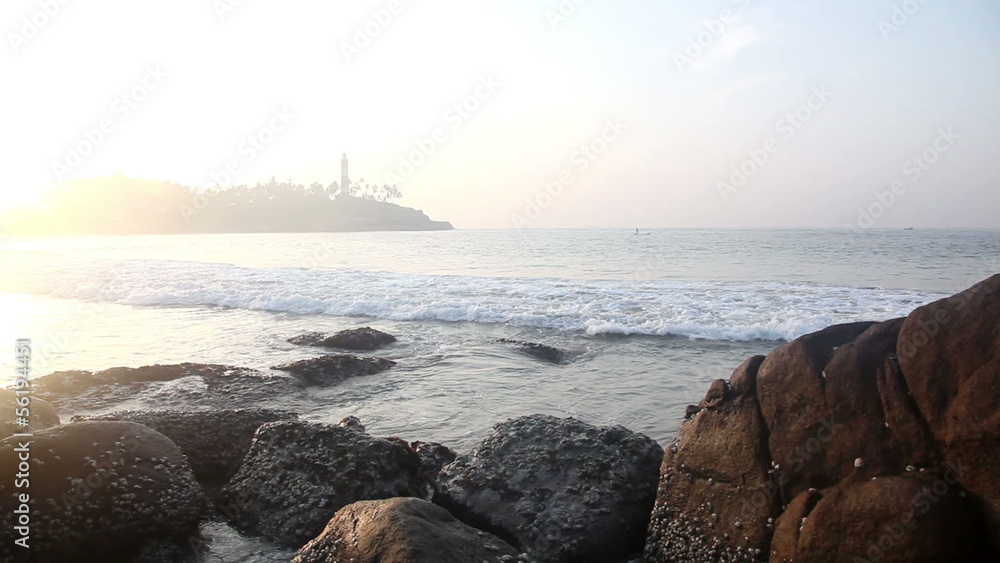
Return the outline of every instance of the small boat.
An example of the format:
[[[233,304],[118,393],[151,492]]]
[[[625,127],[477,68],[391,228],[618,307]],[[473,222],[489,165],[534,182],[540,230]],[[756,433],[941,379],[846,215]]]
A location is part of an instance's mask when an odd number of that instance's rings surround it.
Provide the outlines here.
[[[908,227],[903,229],[905,231],[911,231],[915,229],[912,227]]]
[[[649,235],[652,233],[648,232],[639,232],[641,231],[637,228],[634,234],[635,235]]]

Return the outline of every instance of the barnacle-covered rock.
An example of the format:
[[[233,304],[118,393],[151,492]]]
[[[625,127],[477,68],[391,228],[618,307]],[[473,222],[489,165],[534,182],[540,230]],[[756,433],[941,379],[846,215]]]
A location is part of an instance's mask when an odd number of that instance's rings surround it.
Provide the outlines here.
[[[428,491],[427,481],[421,476],[421,459],[403,440],[372,437],[357,428],[295,421],[266,423],[258,429],[249,452],[237,473],[222,491],[222,510],[238,530],[267,537],[281,544],[297,548],[316,537],[339,509],[357,501],[421,495]]]
[[[9,561],[20,547],[14,545],[14,526],[21,522],[21,504],[29,506],[30,554],[37,561],[78,560],[82,553],[92,560],[116,560],[137,555],[149,541],[184,538],[195,532],[207,503],[182,451],[168,438],[152,429],[136,423],[95,421],[66,424],[35,432],[29,445],[27,439],[13,436],[0,443],[0,560]],[[23,504],[21,494],[28,494],[29,501]]]

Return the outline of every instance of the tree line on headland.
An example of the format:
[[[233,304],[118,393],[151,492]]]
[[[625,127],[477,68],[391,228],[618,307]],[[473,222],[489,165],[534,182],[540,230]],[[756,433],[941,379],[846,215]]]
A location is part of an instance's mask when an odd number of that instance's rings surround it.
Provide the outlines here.
[[[452,228],[449,223],[432,221],[419,211],[390,203],[402,196],[397,186],[368,184],[363,181],[351,185],[350,196],[342,195],[337,181],[325,186],[317,182],[307,185],[273,179],[263,183],[201,190],[170,182],[138,179],[117,175],[109,177],[69,181],[43,194],[39,204],[22,206],[0,214],[0,224],[7,233],[25,235],[102,234],[172,234],[195,233],[343,231],[376,230],[435,230]]]

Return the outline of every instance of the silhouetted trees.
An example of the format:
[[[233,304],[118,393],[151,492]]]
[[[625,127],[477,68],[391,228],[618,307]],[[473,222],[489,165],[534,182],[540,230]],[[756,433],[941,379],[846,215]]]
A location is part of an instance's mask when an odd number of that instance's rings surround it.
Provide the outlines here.
[[[397,186],[368,184],[363,179],[352,187],[352,198],[339,197],[340,186],[335,181],[325,186],[317,181],[307,186],[289,180],[279,181],[274,177],[263,183],[200,190],[168,182],[135,179],[117,176],[70,181],[46,193],[40,206],[14,210],[0,216],[0,220],[13,232],[56,234],[87,233],[154,233],[348,230],[369,225],[384,228],[401,228],[407,224],[428,220],[421,212],[387,203],[402,197]]]

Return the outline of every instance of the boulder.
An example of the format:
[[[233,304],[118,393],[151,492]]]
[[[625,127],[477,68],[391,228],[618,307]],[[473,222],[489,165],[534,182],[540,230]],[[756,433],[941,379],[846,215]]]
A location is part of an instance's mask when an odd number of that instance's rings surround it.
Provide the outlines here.
[[[414,498],[393,498],[385,500],[363,501],[351,504],[339,510],[320,535],[301,548],[292,563],[324,563],[332,561],[351,561],[357,563],[500,563],[506,555],[511,562],[519,555],[515,549],[501,539],[460,522],[446,510],[428,501]]]
[[[170,538],[183,538],[197,531],[197,525],[206,507],[204,496],[182,451],[165,436],[145,426],[129,422],[81,422],[62,425],[36,432],[26,454],[22,438],[10,437],[0,443],[0,560],[9,560],[17,548],[13,542],[15,509],[21,504],[20,494],[30,494],[30,547],[32,556],[38,560],[78,560],[83,553],[90,560],[111,560],[126,559],[140,552],[148,542]],[[29,483],[22,487],[14,472],[22,473]],[[31,461],[22,462],[21,454],[27,455]]]
[[[783,489],[783,502],[787,502],[804,489],[828,487],[838,482],[845,472],[853,469],[852,463],[860,451],[890,465],[899,454],[888,442],[876,443],[875,438],[888,438],[877,385],[876,370],[893,350],[898,321],[883,323],[864,322],[833,326],[801,337],[772,351],[761,364],[757,379],[757,396],[768,433],[768,444],[771,457],[788,482]],[[888,448],[886,452],[878,452],[879,448]]]
[[[756,356],[745,361],[727,381],[715,381],[693,418],[682,426],[678,439],[666,449],[661,470],[658,492],[649,527],[644,557],[646,562],[692,561],[766,561],[770,539],[769,519],[776,517],[779,510],[778,492],[781,482],[771,467],[767,443],[767,433],[755,395],[755,380],[764,356]]]
[[[307,333],[288,339],[289,343],[300,345],[338,348],[359,351],[372,351],[398,341],[393,335],[368,327],[345,330],[332,335],[316,332]]]
[[[34,397],[29,388],[28,393],[18,394],[16,389],[1,389],[0,394],[0,440],[16,433],[29,433],[60,425],[60,419],[56,409],[48,402],[42,399]],[[29,415],[22,420],[27,424],[19,424],[19,412],[23,414],[26,410]],[[18,403],[19,399],[24,406]]]
[[[877,372],[878,390],[882,403],[882,408],[887,426],[900,450],[900,454],[904,464],[921,468],[938,466],[944,461],[944,457],[926,420],[923,416],[908,388],[899,365],[898,356],[890,355]]]
[[[801,492],[776,522],[770,561],[809,561],[879,562],[1000,561],[990,508],[982,499],[960,486],[954,473],[911,472],[896,476],[867,479],[850,476],[836,486],[819,491],[814,489]]]
[[[907,388],[946,460],[967,467],[962,483],[988,500],[1000,511],[1000,411],[997,407],[1000,403],[1000,273],[954,296],[917,308],[905,320],[900,331],[898,344],[899,366]]]
[[[171,439],[188,458],[195,476],[203,483],[222,486],[233,476],[247,453],[257,428],[268,422],[297,419],[297,414],[291,412],[258,408],[252,409],[196,412],[182,411],[119,411],[101,415],[77,417],[73,420],[103,420],[136,422],[150,427]]]
[[[471,454],[461,456],[442,469],[434,500],[471,525],[494,533],[540,562],[604,562],[641,553],[655,495],[659,468],[664,451],[651,439],[620,426],[596,427],[572,418],[561,419],[543,415],[534,415],[506,421],[495,426],[493,434],[475,447]]]
[[[370,357],[362,358],[350,355],[328,355],[315,358],[306,359],[279,366],[275,366],[271,369],[289,372],[307,385],[326,386],[334,385],[353,377],[377,374],[390,368],[397,364],[391,360]]]
[[[527,355],[543,361],[555,364],[559,364],[564,363],[566,356],[565,352],[557,348],[551,346],[529,342],[504,338],[497,341],[501,343],[514,345],[518,350]]]
[[[267,537],[283,545],[298,548],[317,536],[338,510],[357,501],[426,494],[427,485],[420,473],[420,459],[406,444],[399,441],[371,437],[359,428],[293,421],[265,423],[257,431],[249,451],[235,476],[222,490],[222,510],[238,530]]]

